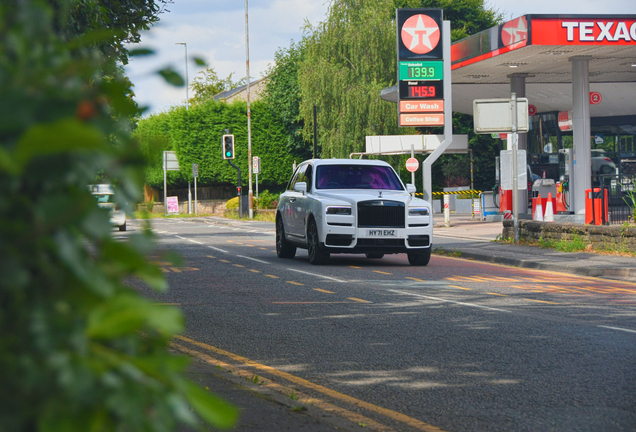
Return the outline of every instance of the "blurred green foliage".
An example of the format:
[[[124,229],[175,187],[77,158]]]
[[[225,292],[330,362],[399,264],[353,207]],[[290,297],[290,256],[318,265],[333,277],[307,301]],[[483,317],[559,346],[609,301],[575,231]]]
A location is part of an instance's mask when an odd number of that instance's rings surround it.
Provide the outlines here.
[[[169,431],[181,423],[197,427],[202,420],[217,427],[231,427],[237,410],[182,377],[189,360],[167,352],[172,335],[184,331],[184,319],[176,308],[158,305],[142,297],[125,282],[134,279],[160,291],[167,288],[161,270],[145,258],[155,249],[150,231],[143,231],[124,242],[113,240],[107,210],[98,208],[86,185],[96,182],[96,175],[118,185],[116,200],[123,206],[139,202],[144,175],[144,157],[130,137],[130,118],[139,112],[131,97],[130,83],[122,74],[117,61],[126,56],[122,43],[135,37],[136,31],[156,19],[156,4],[145,1],[8,1],[0,4],[0,221],[0,384],[0,429],[8,431]],[[113,23],[119,10],[130,24],[121,28]],[[148,6],[131,13],[127,8],[136,4]]]

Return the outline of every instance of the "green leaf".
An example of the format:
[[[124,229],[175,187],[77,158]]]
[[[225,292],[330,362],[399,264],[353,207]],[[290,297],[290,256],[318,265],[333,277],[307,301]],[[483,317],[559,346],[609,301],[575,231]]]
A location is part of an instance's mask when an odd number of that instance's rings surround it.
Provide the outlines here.
[[[165,79],[165,81],[172,85],[177,87],[181,87],[185,85],[185,82],[181,75],[175,72],[172,68],[168,67],[156,72],[160,75]]]
[[[202,58],[194,57],[194,60],[197,65],[203,67],[207,67],[207,63]]]
[[[237,408],[215,395],[190,382],[185,382],[185,391],[188,401],[192,406],[197,414],[205,421],[213,427],[224,429],[228,429],[234,425],[238,417],[238,412]]]
[[[138,48],[129,51],[129,55],[130,57],[137,56],[139,57],[143,56],[154,55],[155,51],[151,49],[145,48]]]

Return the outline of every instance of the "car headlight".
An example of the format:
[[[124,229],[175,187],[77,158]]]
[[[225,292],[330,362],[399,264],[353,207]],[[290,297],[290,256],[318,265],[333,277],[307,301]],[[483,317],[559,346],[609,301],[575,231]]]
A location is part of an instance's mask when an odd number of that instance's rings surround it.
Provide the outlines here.
[[[429,215],[429,209],[425,207],[423,208],[409,208],[409,216],[425,216]]]
[[[350,207],[331,206],[326,208],[326,214],[329,215],[351,215],[351,207]]]

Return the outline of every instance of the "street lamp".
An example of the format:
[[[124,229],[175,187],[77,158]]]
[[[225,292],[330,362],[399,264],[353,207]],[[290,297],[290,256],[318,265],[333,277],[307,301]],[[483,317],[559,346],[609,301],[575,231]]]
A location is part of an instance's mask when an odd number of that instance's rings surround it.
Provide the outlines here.
[[[183,45],[185,49],[185,70],[186,80],[185,78],[186,84],[186,109],[190,108],[189,107],[188,86],[189,88],[188,80],[188,76],[187,47],[187,43],[174,43],[178,45]]]

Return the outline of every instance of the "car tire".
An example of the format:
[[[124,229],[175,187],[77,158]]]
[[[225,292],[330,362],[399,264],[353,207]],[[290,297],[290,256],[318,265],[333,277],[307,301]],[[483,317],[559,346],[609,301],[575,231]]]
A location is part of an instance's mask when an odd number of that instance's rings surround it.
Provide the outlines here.
[[[366,256],[367,258],[372,259],[379,259],[383,258],[384,254],[382,253],[367,253]]]
[[[431,254],[431,246],[422,253],[408,253],[408,260],[410,265],[415,266],[427,266],[430,260]]]
[[[307,232],[308,254],[310,264],[315,265],[320,265],[324,264],[328,261],[330,254],[326,252],[320,247],[318,230],[315,221],[311,219],[308,226]]]
[[[126,223],[122,224],[124,225],[119,226],[119,231],[126,231],[127,227],[126,228]]]
[[[288,242],[285,237],[284,225],[281,217],[276,218],[276,252],[278,257],[287,259],[290,258],[294,258],[297,248]]]

